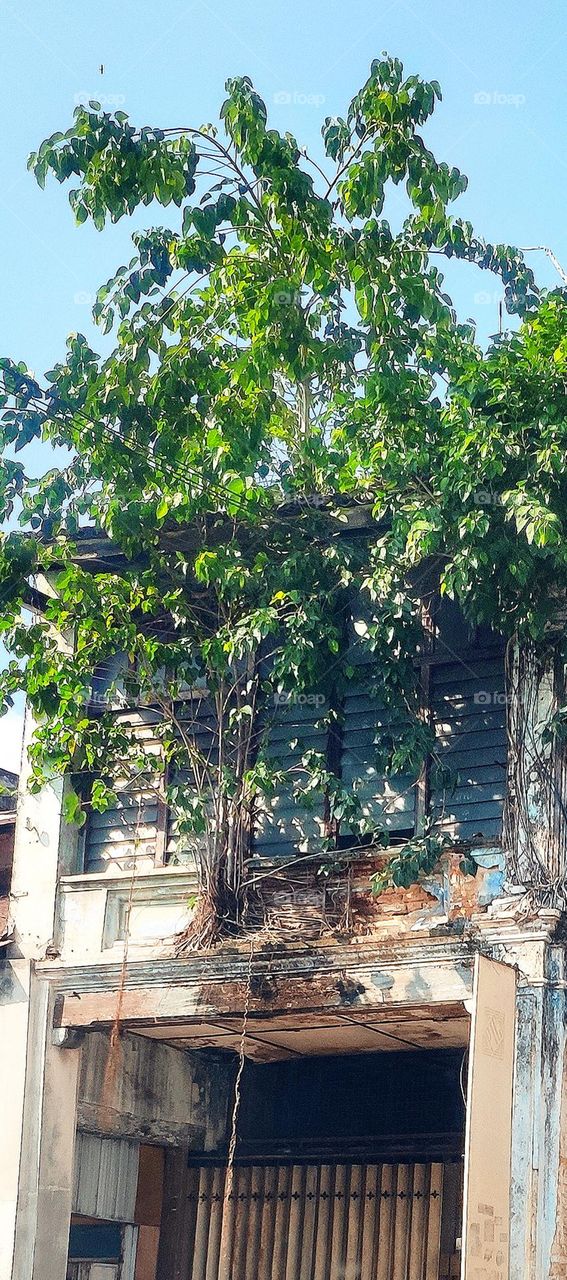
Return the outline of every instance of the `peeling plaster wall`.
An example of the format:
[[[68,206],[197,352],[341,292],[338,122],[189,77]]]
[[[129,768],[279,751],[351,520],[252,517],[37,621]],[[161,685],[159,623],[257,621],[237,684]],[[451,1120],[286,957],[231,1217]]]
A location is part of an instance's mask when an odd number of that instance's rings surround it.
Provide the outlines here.
[[[64,876],[59,880],[55,933],[56,950],[64,965],[82,965],[120,962],[123,953],[126,913],[129,920],[128,957],[163,960],[175,955],[174,940],[191,918],[188,903],[198,888],[194,869],[167,867],[137,872],[133,885],[131,873]],[[381,942],[400,937],[416,938],[445,927],[458,932],[470,918],[484,915],[502,892],[504,880],[503,855],[497,847],[478,849],[472,855],[478,869],[475,876],[463,874],[460,868],[461,852],[444,855],[438,870],[421,883],[406,888],[391,888],[378,896],[372,895],[370,877],[380,864],[375,858],[351,866],[350,916],[346,932]],[[302,916],[300,885],[308,902],[320,892],[320,877],[299,867],[289,891],[281,875],[267,876],[262,885],[266,900],[273,889],[279,909],[284,902],[280,940],[283,944],[318,936],[308,932],[313,920]],[[271,938],[278,931],[277,910],[269,930]]]
[[[511,1280],[564,1280],[567,1274],[567,1139],[563,1131],[566,1125],[567,1088],[561,1100],[565,1061],[564,992],[562,983],[554,984],[554,975],[549,973],[550,959],[548,955],[547,965],[550,984],[527,985],[519,989],[518,996],[513,1126],[511,1230]],[[558,952],[559,948],[552,948],[551,963]],[[563,953],[558,956],[563,966]]]

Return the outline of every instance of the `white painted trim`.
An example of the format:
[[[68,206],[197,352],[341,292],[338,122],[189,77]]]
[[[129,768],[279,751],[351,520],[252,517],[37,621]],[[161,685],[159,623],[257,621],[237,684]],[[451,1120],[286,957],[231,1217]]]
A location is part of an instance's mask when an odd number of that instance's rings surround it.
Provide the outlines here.
[[[120,1272],[120,1280],[134,1280],[135,1272],[138,1238],[138,1226],[128,1225],[124,1227],[123,1238],[123,1260]]]

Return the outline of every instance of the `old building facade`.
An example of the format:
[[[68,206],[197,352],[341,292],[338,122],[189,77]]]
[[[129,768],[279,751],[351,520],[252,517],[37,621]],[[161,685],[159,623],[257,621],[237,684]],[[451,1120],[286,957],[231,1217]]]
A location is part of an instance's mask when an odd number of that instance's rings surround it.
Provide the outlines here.
[[[342,839],[329,874],[321,878],[318,855],[282,794],[259,822],[248,870],[261,911],[241,934],[204,953],[180,948],[198,886],[190,851],[153,798],[123,796],[115,811],[92,816],[81,834],[62,820],[63,783],[56,781],[36,796],[20,781],[13,873],[1,961],[2,1095],[6,1100],[0,1222],[0,1280],[245,1280],[252,1278],[447,1280],[451,1277],[549,1280],[567,1275],[564,1075],[566,959],[562,899],[564,825],[557,813],[563,778],[562,746],[549,744],[545,730],[560,696],[557,660],[531,666],[491,636],[471,632],[450,609],[436,621],[435,641],[420,661],[440,762],[455,770],[450,791],[431,767],[419,781],[381,776],[372,763],[378,709],[361,684],[345,712],[340,771],[387,820],[393,847],[420,831],[425,803],[447,839],[436,869],[416,884],[372,896],[369,879],[385,856]],[[282,711],[281,734],[314,732],[310,708],[292,700]],[[155,711],[144,707],[136,720],[150,733]],[[463,870],[463,852],[477,872]],[[516,737],[508,748],[506,720]]]

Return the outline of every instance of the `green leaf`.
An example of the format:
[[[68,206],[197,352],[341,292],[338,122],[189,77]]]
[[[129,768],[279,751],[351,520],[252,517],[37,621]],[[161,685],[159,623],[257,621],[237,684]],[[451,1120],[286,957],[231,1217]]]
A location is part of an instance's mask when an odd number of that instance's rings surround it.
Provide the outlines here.
[[[64,817],[66,822],[80,827],[83,826],[86,820],[86,815],[82,807],[80,799],[74,791],[69,791],[64,798],[63,809]]]

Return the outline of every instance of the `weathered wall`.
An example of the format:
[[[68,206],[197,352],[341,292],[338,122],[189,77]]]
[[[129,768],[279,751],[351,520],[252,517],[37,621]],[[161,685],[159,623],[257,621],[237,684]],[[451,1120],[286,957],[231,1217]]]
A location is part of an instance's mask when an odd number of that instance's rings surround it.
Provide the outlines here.
[[[279,873],[262,878],[262,900],[271,939],[278,937],[282,943],[309,940],[344,924],[347,932],[371,937],[377,941],[418,934],[423,936],[442,927],[459,928],[459,923],[485,912],[503,890],[503,856],[497,847],[476,850],[477,875],[465,875],[460,868],[461,852],[445,855],[436,871],[422,883],[408,888],[392,888],[377,896],[372,894],[370,876],[384,861],[368,859],[352,866],[347,875],[330,878],[323,888],[318,873],[299,867],[290,886]],[[129,922],[128,951],[130,958],[164,959],[175,954],[175,938],[186,926],[190,917],[188,903],[198,887],[194,868],[166,867],[148,871],[137,870],[132,884],[132,872],[64,877],[59,881],[55,933],[56,948],[66,966],[120,961],[124,946],[126,916]]]
[[[26,1029],[18,1028],[18,1053],[25,1044],[25,1092],[22,1100],[18,1087],[10,1095],[10,1122],[19,1132],[19,1150],[12,1150],[10,1162],[13,1171],[19,1165],[16,1226],[13,1265],[1,1274],[1,1280],[64,1280],[71,1208],[78,1062],[78,1050],[57,1048],[52,1039],[53,1002],[49,984],[36,980],[32,972],[30,986]]]
[[[504,856],[497,846],[474,849],[470,855],[477,868],[475,875],[466,874],[461,870],[462,851],[451,851],[443,855],[435,872],[408,888],[392,887],[375,896],[370,889],[368,864],[360,863],[354,870],[351,903],[354,931],[370,934],[380,940],[413,933],[425,934],[442,926],[460,927],[458,923],[486,913],[489,907],[502,893],[504,881]]]
[[[55,933],[55,944],[65,963],[74,964],[111,962],[122,959],[127,919],[129,936],[128,947],[130,957],[137,954],[155,958],[172,953],[174,937],[185,928],[190,917],[188,904],[197,887],[196,872],[179,867],[170,867],[146,871],[136,868],[134,876],[132,871],[96,875],[66,876],[59,881]]]
[[[101,1032],[86,1034],[82,1045],[77,1114],[78,1127],[97,1133],[124,1137],[211,1152],[223,1147],[226,1138],[227,1116],[232,1094],[233,1068],[227,1061],[205,1052],[189,1053],[137,1035],[122,1034],[112,1049],[110,1036]]]
[[[26,749],[34,732],[34,721],[28,710],[25,717],[23,760],[18,799],[11,892],[11,915],[14,921],[16,938],[12,953],[34,960],[43,956],[54,935],[55,903],[58,878],[64,871],[72,871],[76,849],[77,831],[63,821],[62,808],[65,785],[61,779],[55,779],[35,795],[26,790],[30,771]]]
[[[0,1163],[0,1280],[11,1280],[20,1163],[28,1023],[28,1006],[30,975],[29,965],[24,961],[0,962],[0,1025],[2,1040],[0,1056],[0,1096],[3,1101],[10,1099],[10,1106],[2,1106],[2,1137]]]

